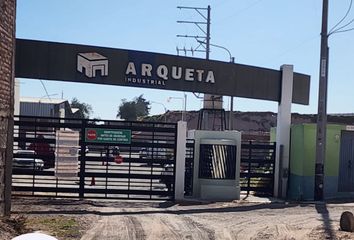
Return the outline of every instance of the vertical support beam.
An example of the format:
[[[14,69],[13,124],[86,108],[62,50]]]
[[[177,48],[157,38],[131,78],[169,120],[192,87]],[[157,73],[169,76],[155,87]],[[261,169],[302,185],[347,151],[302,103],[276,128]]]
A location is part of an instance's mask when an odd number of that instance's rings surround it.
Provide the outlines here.
[[[293,65],[282,65],[281,68],[282,73],[281,90],[281,94],[279,103],[278,108],[277,120],[276,139],[276,154],[275,165],[274,188],[274,196],[284,198],[286,197],[288,176],[290,148],[290,138],[291,116],[291,109],[293,86]],[[283,151],[280,150],[281,146],[283,146]],[[278,187],[281,186],[281,189]]]
[[[208,6],[207,11],[207,24],[206,43],[206,59],[209,60],[210,48],[210,13],[211,9],[209,4]],[[203,113],[201,120],[201,128],[197,128],[200,129],[209,130],[209,115],[207,111]],[[207,106],[206,105],[207,101],[212,98],[212,95],[204,94],[203,103],[203,108],[211,108]],[[205,119],[204,117],[205,114]]]
[[[210,21],[211,23],[210,18],[210,13],[211,9],[210,5],[208,5],[207,10],[207,25],[206,42],[206,57],[207,61],[209,59],[210,47]]]
[[[0,53],[0,83],[1,87],[0,92],[0,169],[0,216],[5,216],[10,215],[11,203],[12,166],[13,138],[14,105],[14,82],[15,36],[16,3],[16,0],[0,0]]]
[[[187,123],[182,121],[179,121],[177,127],[177,144],[176,157],[175,186],[175,200],[183,200],[184,198],[185,175],[185,167],[186,149],[187,127]]]
[[[315,172],[315,179],[314,200],[318,201],[322,201],[324,197],[324,165],[326,154],[326,139],[327,117],[327,105],[328,71],[328,59],[329,55],[328,40],[328,0],[323,0],[322,19],[321,41],[320,64],[319,84],[318,105],[317,124],[316,139],[316,149]]]
[[[81,153],[79,157],[80,162],[79,181],[79,198],[82,199],[84,198],[85,184],[85,158],[86,154],[85,152],[86,148],[86,144],[85,139],[86,139],[85,135],[86,123],[87,123],[85,119],[81,119],[82,126],[81,129],[81,138],[80,145]]]
[[[232,130],[233,128],[233,101],[234,103],[233,98],[235,97],[231,96],[230,97],[230,105],[229,120],[229,125],[228,130]]]

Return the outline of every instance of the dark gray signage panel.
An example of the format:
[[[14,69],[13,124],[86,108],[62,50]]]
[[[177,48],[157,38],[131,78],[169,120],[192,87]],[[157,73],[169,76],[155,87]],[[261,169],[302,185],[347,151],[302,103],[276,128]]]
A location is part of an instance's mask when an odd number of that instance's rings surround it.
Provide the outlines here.
[[[205,93],[276,101],[280,100],[281,71],[225,62],[147,52],[117,49],[71,44],[58,43],[30,40],[16,39],[16,66],[15,77],[26,78],[79,82],[161,89]],[[309,104],[310,76],[294,73],[293,103]]]

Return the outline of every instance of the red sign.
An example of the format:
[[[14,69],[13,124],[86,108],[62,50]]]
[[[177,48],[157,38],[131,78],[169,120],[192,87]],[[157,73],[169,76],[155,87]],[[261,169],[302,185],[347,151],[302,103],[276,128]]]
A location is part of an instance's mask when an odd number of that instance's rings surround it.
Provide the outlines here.
[[[87,133],[87,139],[90,140],[96,140],[97,138],[97,134],[96,130],[90,129],[92,130],[88,130]]]

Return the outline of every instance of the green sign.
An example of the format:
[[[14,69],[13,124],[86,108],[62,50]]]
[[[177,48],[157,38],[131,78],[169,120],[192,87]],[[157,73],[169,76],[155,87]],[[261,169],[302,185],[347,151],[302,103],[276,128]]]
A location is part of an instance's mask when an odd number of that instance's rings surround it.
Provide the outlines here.
[[[119,129],[111,129],[91,128],[86,128],[85,131],[85,141],[87,142],[102,143],[111,143],[130,144],[131,142],[131,130]]]

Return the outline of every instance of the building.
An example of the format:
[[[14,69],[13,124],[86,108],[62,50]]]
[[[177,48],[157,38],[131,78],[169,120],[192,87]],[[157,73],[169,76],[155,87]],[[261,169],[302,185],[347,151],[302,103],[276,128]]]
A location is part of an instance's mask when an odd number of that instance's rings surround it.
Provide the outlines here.
[[[27,97],[20,97],[19,116],[34,116],[45,117],[68,118],[76,118],[78,114],[79,109],[75,108],[71,108],[70,104],[68,100],[62,99],[55,99]]]

